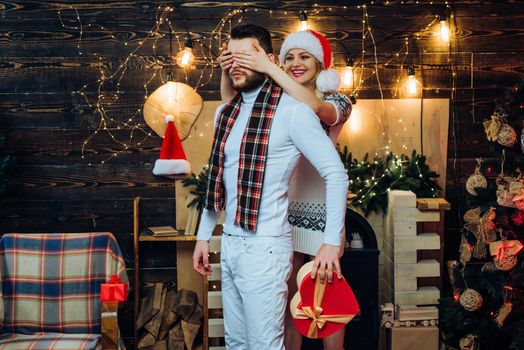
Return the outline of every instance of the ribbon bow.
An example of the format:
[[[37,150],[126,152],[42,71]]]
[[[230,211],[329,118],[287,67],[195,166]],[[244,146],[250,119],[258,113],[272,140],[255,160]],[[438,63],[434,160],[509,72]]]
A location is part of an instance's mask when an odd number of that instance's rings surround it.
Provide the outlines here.
[[[498,137],[498,134],[502,125],[502,123],[501,118],[497,115],[492,115],[490,120],[485,120],[483,123],[486,135],[488,140],[491,141],[497,141]]]
[[[313,308],[308,306],[306,306],[301,308],[303,314],[309,318],[311,318],[313,323],[315,323],[315,324],[318,329],[322,329],[324,326],[326,322],[327,321],[320,316],[324,310],[320,307],[314,306]]]

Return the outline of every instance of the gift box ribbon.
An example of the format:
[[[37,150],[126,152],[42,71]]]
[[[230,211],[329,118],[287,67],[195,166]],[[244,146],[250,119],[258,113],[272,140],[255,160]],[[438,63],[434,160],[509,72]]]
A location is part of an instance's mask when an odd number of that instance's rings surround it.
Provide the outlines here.
[[[323,284],[318,277],[316,280],[314,292],[314,303],[313,307],[309,306],[304,306],[294,309],[292,316],[297,319],[311,319],[311,324],[308,331],[308,337],[313,338],[317,337],[318,330],[323,328],[328,321],[330,322],[346,324],[350,322],[354,317],[356,315],[329,315],[323,314],[323,310],[321,306],[327,282]]]

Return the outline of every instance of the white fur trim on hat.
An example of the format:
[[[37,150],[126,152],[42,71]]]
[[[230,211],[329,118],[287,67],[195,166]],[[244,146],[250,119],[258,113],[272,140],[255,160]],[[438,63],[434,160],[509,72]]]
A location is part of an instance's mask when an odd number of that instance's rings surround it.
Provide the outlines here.
[[[181,174],[191,174],[191,167],[190,163],[186,160],[182,159],[157,159],[152,172],[155,175],[167,176]]]
[[[165,116],[165,122],[168,123],[172,121],[174,121],[174,116],[170,114],[169,114]]]
[[[308,52],[312,55],[323,64],[324,62],[324,56],[322,46],[320,42],[311,32],[305,31],[301,31],[290,34],[284,41],[281,48],[279,56],[280,63],[282,64],[285,62],[285,58],[288,52],[293,49],[302,49]]]
[[[332,69],[328,69],[326,70],[322,70],[319,74],[316,81],[316,85],[319,91],[323,93],[335,92],[339,90],[340,84],[340,77],[337,72]]]

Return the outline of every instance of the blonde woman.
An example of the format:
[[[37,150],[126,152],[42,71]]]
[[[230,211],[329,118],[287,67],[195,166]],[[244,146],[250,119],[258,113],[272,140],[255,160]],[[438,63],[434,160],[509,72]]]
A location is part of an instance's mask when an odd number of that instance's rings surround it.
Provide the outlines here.
[[[283,69],[269,60],[267,55],[259,45],[254,45],[254,52],[244,52],[232,54],[225,48],[220,57],[222,71],[221,94],[223,102],[231,100],[236,94],[228,77],[229,70],[234,62],[241,67],[267,74],[291,96],[311,107],[318,117],[333,143],[335,143],[343,125],[351,113],[351,104],[349,98],[337,92],[340,80],[336,72],[331,69],[332,52],[330,44],[322,34],[309,30],[290,34],[283,43],[279,57]],[[296,273],[304,261],[304,254],[315,256],[322,244],[330,244],[340,247],[340,256],[344,252],[345,232],[340,232],[340,240],[336,242],[325,242],[323,230],[326,222],[325,197],[325,185],[322,179],[308,161],[302,158],[297,167],[290,184],[288,217],[292,227],[295,249],[292,275],[288,282],[290,299],[297,291]],[[302,341],[288,311],[286,318],[285,341],[286,349],[300,349]],[[324,340],[324,350],[343,350],[344,329],[341,330]],[[321,267],[316,262],[313,273]],[[334,267],[328,266],[328,271]]]

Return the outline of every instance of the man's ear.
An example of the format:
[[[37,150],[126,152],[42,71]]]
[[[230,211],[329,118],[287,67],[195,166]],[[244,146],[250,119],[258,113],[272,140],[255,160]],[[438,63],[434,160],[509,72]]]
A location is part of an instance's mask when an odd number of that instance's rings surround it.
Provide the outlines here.
[[[268,56],[268,57],[271,62],[275,63],[275,55],[271,53],[270,53],[266,55]]]

